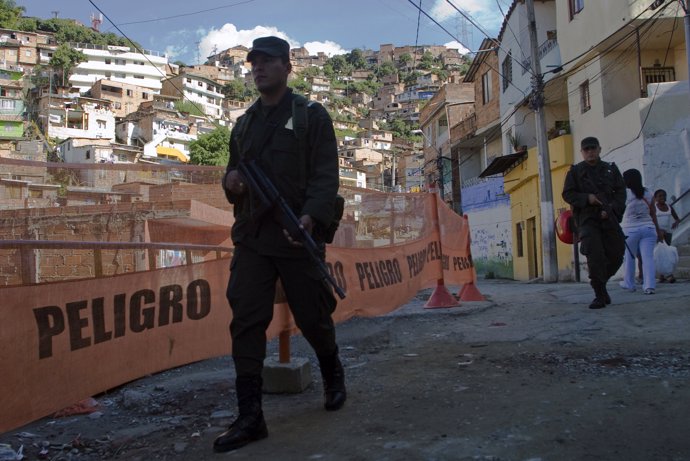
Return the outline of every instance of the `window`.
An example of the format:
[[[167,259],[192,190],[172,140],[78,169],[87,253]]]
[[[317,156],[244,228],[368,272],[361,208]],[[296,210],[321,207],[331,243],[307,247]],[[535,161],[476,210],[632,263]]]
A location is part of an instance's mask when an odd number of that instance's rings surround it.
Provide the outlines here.
[[[580,85],[580,99],[581,113],[585,113],[591,109],[591,101],[590,97],[589,80]]]
[[[90,150],[87,150],[85,155],[85,159],[89,159],[91,158],[91,154]]]
[[[576,14],[577,14],[584,9],[584,0],[569,0],[569,4],[570,18],[572,20]]]
[[[512,81],[512,53],[509,53],[507,57],[504,60],[502,64],[502,87],[504,93]]]
[[[523,228],[522,223],[518,222],[516,225],[516,239],[517,253],[517,257],[524,257],[523,240]]]
[[[98,120],[97,118],[97,125],[99,129],[105,129],[107,124],[105,120]]]
[[[31,50],[26,50],[25,52],[25,56],[27,57],[31,57],[32,53],[31,54]]]
[[[105,64],[110,65],[112,61],[110,60],[112,59],[105,59]]]
[[[486,105],[492,98],[492,83],[491,74],[489,70],[482,75],[482,84],[483,100],[483,104]]]
[[[193,82],[192,81],[192,79],[190,78],[186,78],[186,82],[189,83]]]
[[[131,97],[133,96],[133,90],[129,89],[127,89],[126,92],[126,96]]]
[[[142,95],[142,99],[146,100],[149,99],[149,94],[145,92],[143,92]]]

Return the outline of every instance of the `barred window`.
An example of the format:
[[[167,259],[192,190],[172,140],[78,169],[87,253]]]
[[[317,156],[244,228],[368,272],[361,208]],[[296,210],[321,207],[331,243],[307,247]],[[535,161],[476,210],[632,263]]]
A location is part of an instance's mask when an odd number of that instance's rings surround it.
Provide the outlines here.
[[[510,52],[504,60],[502,64],[502,87],[504,93],[512,81],[512,56]]]
[[[580,85],[580,99],[581,113],[585,113],[591,109],[591,102],[590,95],[589,82],[588,80]]]

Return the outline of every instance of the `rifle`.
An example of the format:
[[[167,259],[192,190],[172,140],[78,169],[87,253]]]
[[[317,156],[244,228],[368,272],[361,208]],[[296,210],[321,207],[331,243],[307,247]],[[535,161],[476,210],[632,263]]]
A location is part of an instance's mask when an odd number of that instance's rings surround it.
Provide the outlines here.
[[[345,293],[330,273],[320,254],[319,248],[310,234],[302,227],[298,218],[270,180],[261,169],[254,160],[241,160],[237,168],[247,182],[251,190],[259,201],[268,208],[277,207],[280,213],[281,223],[293,239],[301,243],[312,261],[317,267],[323,279],[329,283],[341,299],[345,299]]]

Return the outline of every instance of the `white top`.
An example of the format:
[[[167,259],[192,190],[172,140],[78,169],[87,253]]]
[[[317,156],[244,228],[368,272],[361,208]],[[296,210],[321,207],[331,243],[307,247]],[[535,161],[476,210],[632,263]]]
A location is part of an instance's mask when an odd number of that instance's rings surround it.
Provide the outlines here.
[[[659,209],[658,204],[655,204],[656,210],[657,220],[659,228],[667,232],[671,232],[674,220],[672,216],[671,209],[670,205],[667,204],[667,211],[663,211]]]
[[[622,222],[621,224],[624,229],[633,229],[650,226],[654,228],[654,223],[651,216],[649,206],[653,198],[651,193],[647,190],[644,191],[644,198],[646,200],[636,198],[632,191],[626,188],[627,197],[626,200],[626,207]]]

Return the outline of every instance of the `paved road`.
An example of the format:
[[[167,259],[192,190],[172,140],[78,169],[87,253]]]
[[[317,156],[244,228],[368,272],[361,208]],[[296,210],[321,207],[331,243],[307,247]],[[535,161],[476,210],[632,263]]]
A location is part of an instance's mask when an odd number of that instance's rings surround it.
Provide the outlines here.
[[[525,283],[501,280],[480,280],[478,286],[487,301],[468,302],[452,308],[423,309],[430,289],[388,316],[353,319],[338,326],[338,336],[346,369],[349,397],[344,409],[333,413],[321,409],[321,385],[313,355],[300,336],[292,340],[293,356],[309,357],[313,366],[314,384],[301,394],[263,396],[270,437],[229,454],[212,454],[211,441],[233,417],[235,395],[228,357],[212,359],[138,380],[98,398],[102,404],[99,415],[40,420],[20,430],[33,435],[0,434],[0,442],[16,448],[22,443],[28,460],[38,459],[38,448],[45,447],[47,460],[214,460],[218,459],[363,461],[454,460],[657,460],[690,461],[690,385],[690,281],[659,285],[655,295],[626,292],[612,282],[609,288],[614,303],[601,311],[586,308],[593,297],[588,283]],[[271,342],[268,353],[276,353],[276,341]]]

